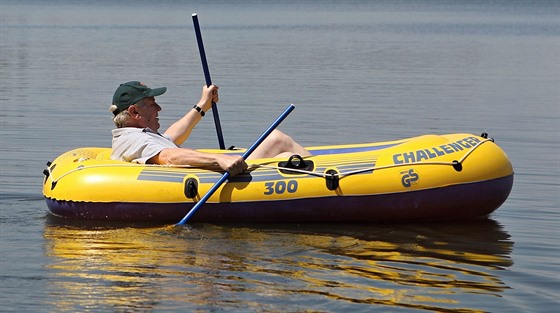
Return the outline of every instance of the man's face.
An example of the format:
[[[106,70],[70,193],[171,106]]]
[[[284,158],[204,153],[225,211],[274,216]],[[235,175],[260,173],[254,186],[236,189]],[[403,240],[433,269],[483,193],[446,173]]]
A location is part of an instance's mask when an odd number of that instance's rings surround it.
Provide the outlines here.
[[[148,127],[156,132],[160,127],[158,115],[158,112],[161,111],[161,107],[157,104],[154,97],[143,98],[142,103],[143,101],[144,105],[135,105],[138,113],[139,117],[138,121],[141,127]]]

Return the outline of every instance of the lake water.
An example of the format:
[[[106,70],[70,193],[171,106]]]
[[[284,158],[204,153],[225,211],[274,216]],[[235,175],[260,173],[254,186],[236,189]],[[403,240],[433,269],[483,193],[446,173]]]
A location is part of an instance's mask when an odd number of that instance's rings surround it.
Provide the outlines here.
[[[148,1],[0,1],[0,172],[0,310],[18,312],[169,312],[173,311],[306,312],[560,312],[560,143],[560,6],[558,1],[443,1],[429,0],[407,1],[309,1]],[[180,230],[162,225],[111,224],[62,220],[49,215],[41,193],[44,164],[72,147],[109,146],[112,123],[108,109],[114,90],[122,81],[141,80],[152,86],[168,86],[168,92],[157,100],[164,109],[160,115],[163,130],[198,100],[204,80],[191,21],[191,13],[198,12],[213,81],[220,86],[220,114],[226,145],[247,146],[292,102],[298,107],[280,127],[306,146],[391,140],[431,133],[488,132],[511,158],[516,174],[513,190],[507,202],[487,219],[472,222],[344,225],[227,225],[195,224]],[[190,147],[218,147],[212,119],[203,119],[187,142]]]

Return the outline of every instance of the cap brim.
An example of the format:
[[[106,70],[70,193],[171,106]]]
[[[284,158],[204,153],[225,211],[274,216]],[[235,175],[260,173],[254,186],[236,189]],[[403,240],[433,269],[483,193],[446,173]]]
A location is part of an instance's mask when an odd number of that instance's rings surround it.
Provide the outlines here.
[[[153,97],[161,95],[166,92],[167,88],[165,87],[158,87],[160,88],[155,88],[151,89],[150,93],[146,96],[150,97]]]

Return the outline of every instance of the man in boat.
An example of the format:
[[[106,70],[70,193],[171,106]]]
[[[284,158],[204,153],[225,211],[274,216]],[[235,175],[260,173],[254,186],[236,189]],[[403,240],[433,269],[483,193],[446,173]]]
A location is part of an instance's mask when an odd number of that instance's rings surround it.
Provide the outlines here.
[[[188,110],[184,116],[174,123],[162,134],[158,133],[159,125],[158,112],[162,110],[154,98],[166,92],[167,87],[151,88],[138,81],[131,81],[120,85],[115,92],[110,110],[114,115],[113,120],[117,128],[112,131],[112,159],[138,163],[178,165],[187,165],[205,167],[217,166],[231,175],[241,174],[248,166],[241,156],[206,153],[192,149],[179,147],[183,142],[187,140],[192,130],[211,107],[213,102],[219,102],[218,86],[212,85],[208,87],[204,86],[202,90],[202,95],[198,103]],[[303,156],[311,155],[307,150],[281,131],[275,130],[266,139],[247,159],[252,159],[276,157],[286,157],[296,154]]]

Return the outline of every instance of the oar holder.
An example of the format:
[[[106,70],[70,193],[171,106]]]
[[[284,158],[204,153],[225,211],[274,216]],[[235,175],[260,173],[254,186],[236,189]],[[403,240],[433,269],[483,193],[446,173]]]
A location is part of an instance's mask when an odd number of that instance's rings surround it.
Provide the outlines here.
[[[306,173],[301,171],[313,171],[314,167],[313,161],[306,161],[299,155],[291,155],[287,161],[282,161],[278,163],[278,167],[280,172],[284,174],[294,175],[297,174],[304,174]],[[295,169],[300,171],[292,171],[289,169]]]
[[[339,174],[336,170],[332,169],[326,171],[325,174],[326,185],[327,189],[333,191],[339,188],[339,178],[340,180]]]
[[[185,181],[184,186],[184,193],[187,198],[191,199],[195,198],[198,194],[198,181],[194,178],[190,177]]]

